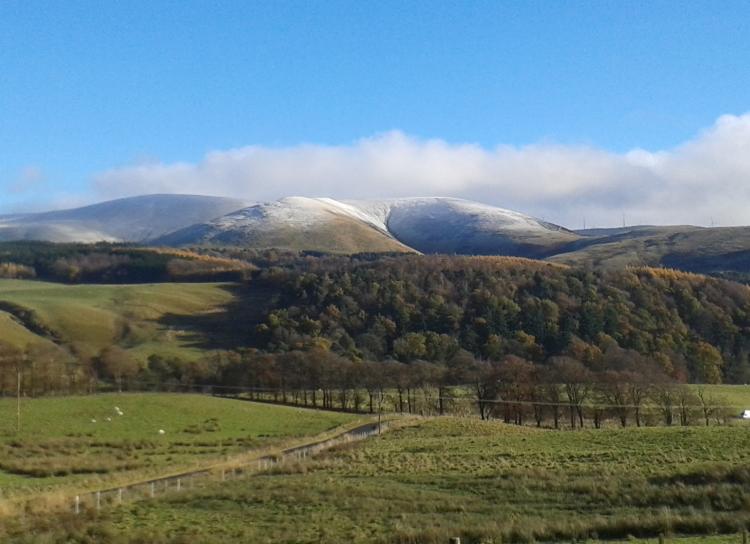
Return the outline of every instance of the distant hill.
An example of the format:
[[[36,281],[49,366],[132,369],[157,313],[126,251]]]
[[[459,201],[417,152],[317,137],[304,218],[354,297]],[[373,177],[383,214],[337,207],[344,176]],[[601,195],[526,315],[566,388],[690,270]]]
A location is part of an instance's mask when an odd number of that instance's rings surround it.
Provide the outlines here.
[[[577,240],[578,235],[562,227],[513,211],[466,200],[451,198],[432,197],[428,198],[411,198],[375,201],[355,201],[349,202],[380,223],[396,238],[407,245],[423,253],[486,255],[542,256],[555,252],[556,248]]]
[[[329,198],[290,197],[271,202],[250,204],[239,199],[186,195],[149,195],[115,200],[72,210],[0,216],[0,240],[39,240],[57,242],[133,242],[155,246],[185,246],[236,247],[248,249],[274,249],[344,254],[367,253],[405,253],[515,256],[549,260],[558,263],[614,268],[633,266],[668,267],[750,281],[750,227],[705,228],[686,225],[672,226],[645,225],[573,231],[515,211],[461,199],[442,197],[426,197],[371,200],[336,200]]]
[[[357,208],[331,199],[290,197],[273,202],[254,205],[205,223],[193,225],[152,241],[157,245],[222,245],[316,251],[338,253],[378,252],[413,252],[411,248],[406,246],[393,237],[386,228],[372,221]]]
[[[739,227],[705,228],[689,226],[671,226],[665,227],[641,226],[624,229],[598,229],[594,231],[578,231],[585,237],[565,247],[557,254],[550,257],[551,261],[575,265],[587,263],[597,266],[612,268],[637,265],[659,266],[715,275],[731,275],[735,273],[750,273],[750,227]]]
[[[176,245],[210,244],[326,251],[344,253],[385,251],[460,254],[543,256],[554,252],[556,248],[580,239],[578,235],[565,229],[516,212],[465,200],[437,197],[366,201],[341,201],[325,198],[290,197],[273,202],[256,205],[200,225],[195,225],[154,240],[155,244]]]
[[[207,221],[244,207],[248,203],[238,199],[191,195],[148,195],[110,201],[74,209],[22,215],[0,216],[0,241],[31,240],[66,242],[128,241],[139,242],[160,236],[193,224]]]

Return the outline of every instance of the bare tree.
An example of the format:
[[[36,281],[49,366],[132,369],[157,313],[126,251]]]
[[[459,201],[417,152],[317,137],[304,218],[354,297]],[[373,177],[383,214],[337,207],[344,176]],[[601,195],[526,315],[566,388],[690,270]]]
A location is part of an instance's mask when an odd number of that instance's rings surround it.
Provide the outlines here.
[[[716,398],[702,386],[700,386],[695,390],[696,397],[701,406],[701,410],[704,420],[706,426],[709,426],[711,417],[717,412],[716,406],[717,402]]]
[[[584,426],[584,405],[591,392],[592,386],[592,377],[591,372],[578,361],[568,357],[557,357],[553,359],[552,364],[555,374],[563,388],[568,400],[571,426],[572,428],[576,428],[576,415],[581,428]]]
[[[122,392],[124,380],[134,377],[140,369],[139,363],[125,350],[117,346],[111,346],[106,348],[100,353],[99,358],[100,363],[106,373],[115,380],[119,392]]]

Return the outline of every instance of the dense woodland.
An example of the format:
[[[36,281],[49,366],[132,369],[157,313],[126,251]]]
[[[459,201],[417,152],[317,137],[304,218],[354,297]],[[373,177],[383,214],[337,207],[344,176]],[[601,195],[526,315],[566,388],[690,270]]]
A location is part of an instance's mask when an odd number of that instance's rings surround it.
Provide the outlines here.
[[[199,362],[152,355],[145,364],[132,358],[125,346],[114,345],[94,355],[77,345],[64,345],[31,314],[20,317],[57,345],[23,352],[0,345],[0,391],[13,395],[20,370],[24,394],[39,395],[60,392],[89,392],[106,387],[120,389],[206,388],[215,392],[263,394],[265,399],[349,410],[377,410],[387,396],[390,410],[437,413],[460,410],[521,423],[578,426],[612,420],[622,425],[660,422],[668,424],[718,421],[731,415],[717,408],[722,400],[703,397],[680,383],[747,383],[750,379],[750,288],[742,284],[669,270],[641,268],[608,271],[568,267],[518,258],[425,256],[337,256],[293,255],[271,252],[228,255],[206,251],[194,261],[247,263],[253,278],[238,285],[236,298],[216,320],[204,324],[231,341],[225,346],[213,346]],[[17,317],[23,308],[4,308]]]
[[[663,269],[632,269],[608,271],[563,267],[524,259],[477,257],[414,257],[387,258],[372,262],[321,261],[303,271],[273,267],[262,271],[248,289],[263,288],[276,295],[275,304],[252,334],[252,344],[266,351],[278,352],[315,347],[327,348],[350,359],[446,362],[462,349],[478,359],[501,360],[510,354],[542,365],[549,357],[568,356],[594,371],[605,370],[622,349],[646,358],[655,368],[678,381],[747,383],[750,379],[750,288],[741,284]]]

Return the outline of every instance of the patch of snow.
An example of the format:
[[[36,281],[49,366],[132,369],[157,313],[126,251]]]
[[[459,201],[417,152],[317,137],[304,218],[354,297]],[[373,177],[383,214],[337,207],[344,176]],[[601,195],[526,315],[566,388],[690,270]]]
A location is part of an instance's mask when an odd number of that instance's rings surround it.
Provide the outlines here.
[[[342,216],[366,223],[389,235],[393,234],[391,221],[406,217],[432,219],[439,222],[444,220],[465,221],[486,232],[517,231],[547,232],[556,230],[555,226],[547,224],[527,215],[514,211],[456,198],[434,197],[424,197],[378,200],[350,200],[340,201],[329,198],[287,197],[274,202],[257,204],[222,217],[208,223],[213,227],[223,231],[242,227],[250,229],[269,230],[281,227],[312,227],[326,222],[335,216]]]

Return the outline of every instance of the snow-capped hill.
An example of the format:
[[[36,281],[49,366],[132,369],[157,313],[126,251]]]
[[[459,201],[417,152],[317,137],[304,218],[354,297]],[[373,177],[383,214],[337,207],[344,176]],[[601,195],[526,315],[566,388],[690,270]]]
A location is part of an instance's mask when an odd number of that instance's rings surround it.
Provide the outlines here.
[[[551,248],[576,240],[579,236],[563,228],[514,211],[456,198],[434,197],[422,197],[385,200],[347,202],[367,213],[373,223],[382,224],[395,238],[421,252],[430,253],[493,254],[505,254],[534,256],[547,253]]]
[[[240,245],[252,247],[349,253],[366,252],[402,252],[411,250],[392,237],[383,225],[372,221],[366,212],[350,204],[327,198],[287,197],[277,201],[253,205],[204,224],[195,225],[154,240],[154,244],[175,245],[208,244],[221,245]]]
[[[59,242],[133,241],[140,242],[197,223],[205,222],[246,206],[246,202],[238,199],[191,195],[147,195],[114,200],[74,209],[13,216],[0,217],[0,240],[41,240]]]
[[[546,253],[550,248],[578,239],[577,235],[564,229],[516,212],[460,199],[435,197],[363,201],[340,201],[328,198],[288,197],[277,201],[254,205],[201,225],[195,225],[158,239],[153,242],[167,245],[216,244],[342,252],[413,251],[435,253],[496,254],[536,256]]]
[[[287,226],[308,227],[327,222],[333,217],[344,217],[363,222],[387,233],[387,229],[384,223],[373,219],[364,211],[354,205],[327,198],[287,197],[274,202],[257,204],[220,218],[211,223],[220,228],[243,227],[266,229],[273,229],[283,225]]]
[[[577,234],[517,212],[456,198],[432,197],[345,201],[328,198],[288,197],[275,201],[251,205],[236,199],[185,195],[150,195],[110,201],[75,209],[34,214],[0,217],[0,240],[43,240],[61,242],[129,241],[165,245],[225,245],[348,253],[371,252],[408,252],[536,256],[545,256],[564,245],[579,239]]]
[[[516,230],[565,231],[562,227],[547,223],[527,215],[510,210],[462,199],[445,197],[415,197],[387,200],[353,201],[343,201],[364,211],[372,222],[381,225],[385,228],[391,228],[390,222],[406,217],[413,217],[417,215],[437,219],[444,219],[450,216],[459,216],[476,220],[482,228],[492,231]]]

